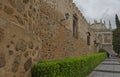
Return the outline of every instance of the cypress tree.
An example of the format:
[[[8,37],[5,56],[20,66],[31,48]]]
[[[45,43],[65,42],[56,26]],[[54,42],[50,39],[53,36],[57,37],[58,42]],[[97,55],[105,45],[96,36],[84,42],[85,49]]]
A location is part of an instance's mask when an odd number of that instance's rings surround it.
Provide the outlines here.
[[[116,13],[115,18],[116,28],[113,32],[113,47],[116,53],[118,53],[120,56],[120,21],[118,15]]]
[[[120,28],[120,23],[117,13],[115,16],[116,27],[119,28]]]

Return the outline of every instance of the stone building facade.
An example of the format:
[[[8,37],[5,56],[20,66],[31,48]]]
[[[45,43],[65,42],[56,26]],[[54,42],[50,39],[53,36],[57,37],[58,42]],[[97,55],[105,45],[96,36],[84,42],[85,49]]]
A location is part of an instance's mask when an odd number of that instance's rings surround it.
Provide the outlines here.
[[[73,2],[72,0],[0,0],[0,77],[30,77],[30,73],[31,67],[39,61],[44,60],[50,60],[61,59],[65,58],[72,57],[80,56],[88,54],[96,53],[99,49],[95,42],[95,41],[99,39],[95,36],[95,32],[92,30],[84,17]]]
[[[106,27],[106,23],[104,22],[103,24],[102,19],[100,22],[94,21],[93,25],[92,23],[91,26],[91,27],[95,33],[97,38],[99,39],[99,48],[104,49],[109,53],[112,55],[112,54],[116,54],[115,53],[113,49],[112,40],[113,34],[111,24],[109,21],[109,28]]]

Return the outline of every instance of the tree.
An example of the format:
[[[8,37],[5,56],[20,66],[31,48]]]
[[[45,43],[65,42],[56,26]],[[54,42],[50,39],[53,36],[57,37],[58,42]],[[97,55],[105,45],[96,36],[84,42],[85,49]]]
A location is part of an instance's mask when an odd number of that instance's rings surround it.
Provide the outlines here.
[[[120,23],[117,13],[115,16],[115,21],[117,29],[118,28],[120,28]]]
[[[116,53],[118,53],[120,56],[120,21],[118,15],[116,13],[115,18],[116,28],[117,29],[113,30],[113,47]]]

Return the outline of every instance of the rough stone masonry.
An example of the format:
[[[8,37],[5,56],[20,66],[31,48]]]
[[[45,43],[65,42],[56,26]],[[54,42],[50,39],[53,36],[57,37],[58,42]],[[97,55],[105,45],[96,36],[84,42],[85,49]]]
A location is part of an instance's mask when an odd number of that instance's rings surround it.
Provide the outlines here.
[[[39,61],[44,60],[48,60],[61,59],[69,57],[72,57],[84,55],[92,53],[95,53],[99,48],[95,45],[94,41],[98,40],[97,39],[97,38],[84,17],[82,14],[71,0],[0,0],[0,77],[30,77],[31,75],[31,67]]]

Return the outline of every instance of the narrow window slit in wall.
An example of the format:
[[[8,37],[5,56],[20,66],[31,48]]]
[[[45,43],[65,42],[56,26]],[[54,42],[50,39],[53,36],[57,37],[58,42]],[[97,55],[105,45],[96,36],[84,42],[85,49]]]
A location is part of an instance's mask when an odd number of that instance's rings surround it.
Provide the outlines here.
[[[91,35],[88,31],[87,33],[87,45],[90,45],[90,39]]]
[[[73,17],[73,38],[74,36],[77,40],[78,36],[78,19],[76,14],[74,14]]]

